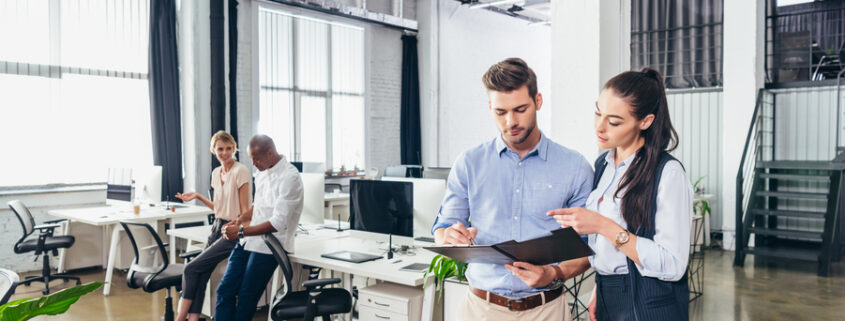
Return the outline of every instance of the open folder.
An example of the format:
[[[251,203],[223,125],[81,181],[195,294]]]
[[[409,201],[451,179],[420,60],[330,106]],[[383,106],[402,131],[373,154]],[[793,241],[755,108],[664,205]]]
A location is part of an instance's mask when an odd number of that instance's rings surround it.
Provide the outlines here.
[[[551,235],[519,242],[513,240],[492,245],[448,245],[424,247],[426,249],[459,261],[467,263],[507,264],[519,261],[539,265],[544,265],[592,255],[595,253],[571,227],[554,230]]]

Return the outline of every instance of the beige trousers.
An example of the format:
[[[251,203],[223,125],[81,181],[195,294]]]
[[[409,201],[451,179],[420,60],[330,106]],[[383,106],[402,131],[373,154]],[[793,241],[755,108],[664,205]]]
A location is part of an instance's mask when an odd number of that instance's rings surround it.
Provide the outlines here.
[[[497,321],[516,320],[539,321],[544,320],[565,321],[571,321],[571,317],[567,302],[565,293],[552,301],[529,310],[521,311],[511,311],[505,307],[490,303],[478,297],[467,290],[465,298],[457,313],[458,320],[477,321]]]

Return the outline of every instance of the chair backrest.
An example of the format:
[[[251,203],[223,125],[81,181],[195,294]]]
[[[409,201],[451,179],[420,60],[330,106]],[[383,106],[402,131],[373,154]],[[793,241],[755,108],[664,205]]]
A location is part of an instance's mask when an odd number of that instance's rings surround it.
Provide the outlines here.
[[[24,231],[24,235],[22,237],[18,242],[22,241],[27,237],[33,232],[33,228],[35,224],[34,218],[29,210],[21,201],[17,200],[13,200],[9,202],[8,201],[8,205],[15,214],[21,224]]]
[[[342,191],[342,185],[337,183],[325,183],[324,186],[325,184],[324,192],[327,193],[333,193],[335,190],[336,189],[340,191]]]
[[[4,269],[0,269],[0,305],[7,303],[12,294],[14,294],[16,286],[19,280],[18,274],[10,270]]]
[[[127,285],[131,288],[141,288],[145,284],[138,284],[134,275],[137,273],[156,275],[168,267],[169,262],[165,246],[156,232],[148,223],[120,222],[130,240],[135,254],[135,258],[127,274]]]
[[[410,177],[421,178],[423,175],[423,167],[419,165],[391,165],[386,167],[383,176],[388,177]]]
[[[272,233],[268,233],[261,236],[271,251],[278,265],[281,267],[285,283],[279,288],[274,297],[274,301],[283,297],[292,289],[291,281],[293,272],[291,263],[287,254],[277,238]]]
[[[447,180],[451,169],[452,168],[446,167],[426,167],[423,173],[423,178],[427,178],[442,179]]]

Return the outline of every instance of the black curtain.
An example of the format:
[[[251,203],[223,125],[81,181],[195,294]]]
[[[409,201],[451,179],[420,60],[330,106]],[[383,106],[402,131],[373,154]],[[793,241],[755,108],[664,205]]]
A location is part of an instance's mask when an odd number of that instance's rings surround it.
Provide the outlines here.
[[[224,14],[225,0],[212,0],[210,3],[210,72],[211,94],[210,98],[211,118],[211,132],[212,134],[220,130],[225,130],[226,104],[225,98],[226,94],[225,89],[225,46],[224,37],[225,27]],[[212,157],[212,169],[221,165],[213,154]]]
[[[722,85],[722,42],[723,0],[633,0],[632,4],[631,27],[631,66],[634,71],[646,66],[658,69],[665,77],[667,88],[713,87]]]
[[[150,103],[152,138],[154,164],[162,166],[162,195],[164,199],[183,191],[182,160],[181,113],[176,26],[174,0],[150,0],[150,8],[149,71],[148,75],[150,94]]]
[[[238,141],[237,120],[237,66],[238,44],[238,33],[237,29],[238,23],[238,8],[238,0],[228,0],[228,20],[229,50],[229,99],[230,103],[229,108],[230,129],[229,133],[233,136],[236,142]]]
[[[421,165],[421,140],[420,117],[420,102],[417,47],[417,39],[415,35],[406,34],[402,36],[403,47],[401,101],[400,122],[400,137],[401,163],[407,165]]]

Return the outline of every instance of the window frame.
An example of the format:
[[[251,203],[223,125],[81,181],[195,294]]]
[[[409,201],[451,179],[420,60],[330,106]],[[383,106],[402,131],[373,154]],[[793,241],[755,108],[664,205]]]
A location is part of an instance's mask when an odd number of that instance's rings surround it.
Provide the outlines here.
[[[252,109],[252,123],[254,132],[258,134],[258,125],[260,120],[261,100],[261,90],[280,90],[289,92],[292,108],[290,108],[294,137],[286,137],[292,145],[291,151],[294,155],[285,155],[289,161],[302,161],[302,108],[301,99],[305,96],[319,97],[325,99],[325,158],[322,162],[327,170],[338,168],[342,165],[352,166],[357,164],[334,164],[333,109],[333,96],[338,95],[360,97],[363,102],[362,108],[363,116],[362,130],[363,164],[358,164],[362,170],[367,168],[366,152],[368,147],[367,138],[368,129],[366,125],[368,112],[366,107],[370,97],[369,84],[370,68],[368,63],[369,55],[367,43],[370,43],[370,29],[368,25],[351,19],[321,13],[310,10],[273,3],[257,2],[252,9],[252,81],[257,85],[253,86],[252,95],[254,103]],[[295,20],[291,20],[290,48],[291,55],[290,62],[290,86],[282,87],[264,86],[261,82],[261,57],[260,42],[263,38],[259,20],[262,9],[289,16],[293,19],[307,19],[314,20],[330,25],[326,30],[327,53],[326,58],[327,73],[326,84],[326,90],[312,90],[300,89],[296,84],[298,74],[296,70],[299,55],[297,51],[297,24]],[[364,84],[361,93],[335,91],[333,87],[332,42],[332,27],[335,24],[361,29],[363,40],[362,74],[361,80]]]

